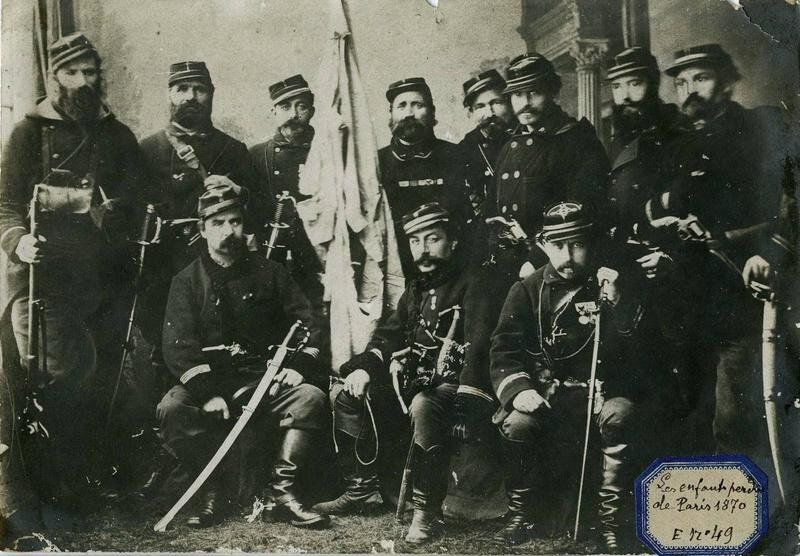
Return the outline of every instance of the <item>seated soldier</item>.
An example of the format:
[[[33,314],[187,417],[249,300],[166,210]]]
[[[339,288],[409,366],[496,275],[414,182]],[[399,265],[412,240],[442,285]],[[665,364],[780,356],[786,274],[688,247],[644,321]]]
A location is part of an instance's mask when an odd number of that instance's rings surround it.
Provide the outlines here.
[[[243,228],[244,206],[238,189],[222,184],[207,190],[198,200],[199,229],[209,248],[173,278],[166,309],[163,339],[163,354],[170,371],[181,381],[163,397],[157,408],[161,437],[166,449],[196,473],[203,469],[227,433],[234,404],[245,404],[252,392],[237,396],[244,386],[258,381],[265,370],[269,346],[279,344],[295,321],[300,320],[310,329],[309,343],[291,358],[278,374],[254,416],[249,430],[260,435],[257,441],[264,442],[264,430],[274,435],[283,430],[282,443],[272,470],[271,493],[276,505],[272,515],[299,527],[328,526],[328,517],[312,511],[298,501],[297,475],[309,462],[316,443],[321,441],[327,410],[324,392],[308,382],[321,379],[316,361],[319,332],[312,319],[310,304],[282,266],[267,260],[246,249]],[[204,527],[220,521],[225,510],[218,471],[207,483],[200,513],[188,519],[191,526]]]
[[[546,474],[556,469],[578,469],[584,427],[597,313],[599,309],[603,321],[594,411],[594,423],[599,429],[603,459],[602,482],[599,493],[599,515],[606,550],[615,551],[620,544],[616,530],[631,531],[630,514],[619,515],[621,505],[629,509],[636,468],[631,464],[633,450],[638,448],[634,439],[636,400],[640,396],[636,372],[642,367],[627,352],[642,315],[641,307],[629,292],[622,291],[618,272],[600,265],[600,246],[591,233],[593,223],[581,204],[564,202],[547,209],[537,243],[550,261],[520,283],[512,285],[490,344],[490,374],[501,408],[493,420],[501,426],[507,469],[506,486],[510,504],[505,526],[495,537],[500,542],[516,545],[527,541],[533,531],[533,503],[542,499]],[[578,484],[578,476],[569,477],[570,484]]]
[[[490,417],[496,406],[488,380],[488,340],[494,321],[489,315],[491,304],[481,272],[461,267],[455,254],[458,242],[450,214],[437,203],[424,204],[403,218],[403,227],[419,275],[410,282],[395,311],[373,334],[365,352],[357,355],[340,368],[343,382],[332,389],[336,438],[340,464],[346,479],[346,491],[337,499],[317,505],[317,510],[333,514],[357,513],[380,501],[376,466],[362,457],[368,451],[360,440],[361,431],[368,429],[365,398],[370,398],[373,407],[380,407],[395,418],[378,435],[404,430],[403,417],[396,408],[389,369],[398,351],[406,351],[398,379],[403,398],[412,400],[409,406],[413,428],[412,465],[414,515],[405,541],[416,543],[425,541],[439,533],[443,527],[442,504],[447,491],[449,462],[449,439],[454,428],[463,437],[477,433],[481,422],[490,427]]]

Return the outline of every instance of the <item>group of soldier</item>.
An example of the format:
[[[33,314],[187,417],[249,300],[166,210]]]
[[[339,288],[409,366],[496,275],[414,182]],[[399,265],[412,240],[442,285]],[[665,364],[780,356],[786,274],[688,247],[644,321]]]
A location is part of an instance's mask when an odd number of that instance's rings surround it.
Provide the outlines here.
[[[305,198],[297,186],[314,137],[314,95],[303,76],[293,76],[268,87],[277,129],[271,138],[250,148],[215,127],[211,119],[215,84],[205,62],[172,63],[167,84],[170,114],[166,127],[139,142],[104,104],[101,57],[86,36],[77,32],[53,43],[49,50],[49,93],[15,128],[4,150],[0,194],[0,244],[8,257],[9,315],[23,368],[7,373],[18,401],[31,387],[28,322],[39,317],[46,332],[39,377],[40,425],[48,425],[47,474],[32,481],[31,466],[4,475],[14,494],[3,509],[15,537],[41,531],[39,499],[65,504],[85,493],[85,478],[113,448],[99,441],[114,390],[131,302],[137,298],[136,321],[153,367],[165,377],[155,413],[163,452],[142,493],[161,485],[164,462],[177,461],[196,476],[208,462],[261,377],[271,352],[294,322],[302,321],[308,338],[278,371],[249,428],[255,452],[270,438],[280,439],[266,491],[271,517],[302,527],[329,527],[329,516],[361,512],[381,504],[381,475],[376,460],[387,439],[412,432],[408,459],[413,517],[405,541],[420,544],[441,533],[452,443],[492,438],[503,446],[508,512],[496,539],[511,546],[533,538],[547,512],[541,493],[552,487],[554,469],[569,467],[566,484],[575,483],[587,412],[603,458],[596,507],[603,546],[611,552],[634,543],[632,481],[653,454],[725,452],[760,456],[765,450],[759,377],[760,305],[745,286],[765,290],[792,261],[795,237],[794,159],[777,156],[769,137],[783,124],[771,109],[747,110],[730,98],[740,76],[730,55],[716,43],[679,50],[665,73],[673,79],[679,105],[665,104],[658,96],[661,73],[654,57],[643,47],[630,47],[615,56],[606,76],[613,96],[614,137],[607,154],[591,123],[571,117],[556,102],[562,82],[552,63],[538,53],[519,55],[504,70],[483,72],[463,83],[463,104],[476,126],[458,145],[435,137],[436,108],[427,82],[414,76],[387,87],[392,142],[378,152],[380,180],[391,211],[406,288],[396,307],[388,307],[364,351],[332,370],[323,265],[293,206]],[[331,406],[337,457],[345,487],[339,498],[311,506],[298,485],[299,474],[322,463],[311,456],[329,441]],[[218,523],[226,514],[224,483],[219,472],[208,481],[189,525],[204,527]],[[31,199],[38,200],[37,233],[31,233]],[[147,246],[147,260],[137,261],[138,246]],[[32,315],[31,294],[44,301]],[[27,288],[34,268],[37,291]]]

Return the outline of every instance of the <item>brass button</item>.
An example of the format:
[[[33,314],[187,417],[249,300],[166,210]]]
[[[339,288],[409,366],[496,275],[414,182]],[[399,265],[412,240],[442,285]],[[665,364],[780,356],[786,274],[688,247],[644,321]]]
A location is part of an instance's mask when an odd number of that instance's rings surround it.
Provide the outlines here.
[[[280,173],[280,171],[278,170],[274,170],[274,175],[279,175]]]
[[[501,178],[504,180],[508,179],[509,178],[509,174],[506,172],[502,174]]]
[[[54,153],[53,155],[52,153],[52,158],[55,159],[56,159],[60,158],[60,154],[58,153]]]
[[[275,152],[279,152],[281,151],[280,147],[277,147],[277,145],[274,149]]]
[[[501,209],[501,211],[504,215],[507,211],[507,206],[504,205]]]
[[[519,178],[520,174],[520,171],[518,170],[516,170],[513,175],[515,179],[516,178]]]
[[[518,209],[518,205],[515,203],[513,203],[512,206],[512,210],[516,212]]]
[[[526,145],[531,146],[533,144],[533,140],[532,138],[528,138],[526,141]]]
[[[510,145],[512,149],[513,148],[515,148],[519,145],[518,144],[516,141],[512,141]]]

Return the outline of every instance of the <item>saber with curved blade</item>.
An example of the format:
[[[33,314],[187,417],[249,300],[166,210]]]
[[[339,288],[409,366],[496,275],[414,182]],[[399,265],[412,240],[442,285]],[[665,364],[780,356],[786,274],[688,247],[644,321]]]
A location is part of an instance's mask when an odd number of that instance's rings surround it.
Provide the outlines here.
[[[776,404],[776,383],[777,373],[776,369],[777,347],[779,336],[777,328],[777,304],[771,299],[764,300],[763,319],[762,352],[762,379],[764,404],[770,448],[778,487],[782,502],[786,504],[786,499],[781,460],[779,438],[778,415]]]
[[[272,384],[275,377],[282,368],[286,357],[290,350],[288,344],[293,338],[298,328],[302,327],[302,323],[298,320],[291,328],[283,341],[278,347],[265,372],[249,401],[244,407],[241,415],[227,436],[214,455],[188,489],[162,519],[155,524],[154,531],[159,532],[164,532],[167,526],[177,514],[202,486],[220,463],[242,431]],[[305,334],[294,351],[301,350],[309,338],[309,333],[306,329]]]

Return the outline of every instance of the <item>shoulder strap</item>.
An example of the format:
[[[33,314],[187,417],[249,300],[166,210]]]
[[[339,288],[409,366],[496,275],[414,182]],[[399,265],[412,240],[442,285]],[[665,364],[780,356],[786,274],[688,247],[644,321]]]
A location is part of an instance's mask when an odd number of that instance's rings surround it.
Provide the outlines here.
[[[40,181],[44,182],[50,174],[51,168],[50,164],[51,156],[51,149],[49,129],[47,125],[40,125],[41,149],[42,176]]]
[[[175,151],[177,156],[187,164],[191,168],[197,172],[202,180],[205,180],[208,175],[208,173],[195,152],[193,147],[184,142],[176,136],[165,130],[165,135]]]

